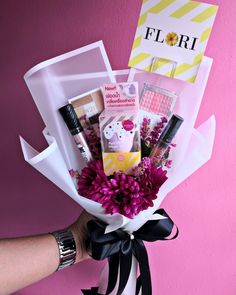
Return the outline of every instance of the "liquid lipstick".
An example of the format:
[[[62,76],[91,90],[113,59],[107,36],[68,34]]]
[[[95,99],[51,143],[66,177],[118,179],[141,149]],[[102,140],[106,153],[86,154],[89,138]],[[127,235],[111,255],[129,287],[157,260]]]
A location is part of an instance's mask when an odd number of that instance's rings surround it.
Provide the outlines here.
[[[168,147],[171,143],[173,139],[180,127],[184,120],[183,119],[183,118],[177,115],[172,115],[172,116],[161,134],[158,140],[156,145],[152,150],[150,155],[153,157],[161,158],[165,152]]]
[[[92,155],[90,151],[89,147],[85,139],[83,131],[83,128],[76,114],[72,105],[71,104],[67,104],[59,109],[59,111],[63,118],[72,136],[73,136],[79,150],[83,158],[86,162],[88,162],[92,159]]]

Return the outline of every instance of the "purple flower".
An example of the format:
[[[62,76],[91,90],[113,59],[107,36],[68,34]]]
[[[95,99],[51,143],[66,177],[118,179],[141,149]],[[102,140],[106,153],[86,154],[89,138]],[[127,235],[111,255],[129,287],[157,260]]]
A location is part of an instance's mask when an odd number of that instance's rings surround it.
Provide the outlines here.
[[[156,160],[157,166],[161,166],[164,167],[164,166],[168,168],[171,168],[172,164],[172,160],[169,160],[169,158],[170,152],[172,148],[176,147],[176,144],[171,144],[167,149],[161,158],[156,158]]]
[[[155,125],[152,131],[151,130],[150,123],[151,125],[151,119],[147,118],[144,117],[142,122],[140,131],[141,137],[142,142],[143,140],[144,145],[150,148],[153,148],[156,144],[161,133],[167,121],[167,119],[166,117],[162,117],[160,121]]]
[[[140,132],[141,138],[147,145],[146,140],[148,137],[150,133],[150,124],[151,120],[147,118],[144,117],[142,122]]]
[[[91,193],[94,193],[99,192],[100,188],[102,184],[107,182],[108,181],[107,177],[104,172],[103,169],[102,161],[98,160],[94,160],[89,162],[87,167],[83,168],[78,180],[78,191],[81,195],[85,197],[89,197]]]
[[[77,172],[73,169],[71,169],[70,168],[69,173],[72,178],[75,177],[76,173]]]
[[[155,194],[157,194],[159,190],[162,185],[168,178],[166,175],[167,171],[162,169],[162,167],[157,167],[153,161],[152,163],[152,159],[148,158],[143,158],[141,162],[138,166],[140,167],[142,172],[139,176],[139,182],[141,186],[146,192],[150,191]]]
[[[167,168],[171,168],[172,162],[172,160],[166,160],[165,165]]]
[[[151,133],[150,132],[150,137],[149,142],[150,140],[150,146],[151,148],[155,146],[162,131],[167,120],[164,116],[163,118],[162,116],[161,121],[162,122],[158,122],[154,127]]]
[[[113,214],[118,212],[127,217],[132,218],[142,210],[142,206],[141,189],[139,183],[131,176],[124,173],[115,172],[112,177],[107,184],[106,187],[102,188],[101,192],[106,196],[105,199],[102,196],[102,205],[105,209],[106,213]]]
[[[162,117],[161,119],[162,123],[167,123],[168,121],[166,117]]]
[[[144,158],[138,167],[139,173],[133,176],[118,172],[114,172],[114,174],[108,177],[103,173],[102,161],[93,161],[89,163],[87,167],[83,169],[78,181],[78,190],[81,195],[102,204],[102,206],[107,214],[119,213],[130,218],[132,218],[140,212],[153,205],[153,200],[157,198],[157,193],[160,187],[166,180],[166,171],[164,171],[160,168],[153,166],[150,158]]]

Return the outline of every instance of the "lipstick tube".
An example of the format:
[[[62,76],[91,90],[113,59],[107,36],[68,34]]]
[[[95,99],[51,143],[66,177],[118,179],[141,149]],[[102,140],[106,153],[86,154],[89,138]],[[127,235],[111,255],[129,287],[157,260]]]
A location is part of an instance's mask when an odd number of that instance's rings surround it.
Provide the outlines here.
[[[165,152],[168,147],[171,143],[173,139],[180,127],[184,120],[183,118],[179,116],[174,114],[169,121],[161,134],[158,140],[156,145],[152,150],[150,156],[153,157],[161,158]]]
[[[77,146],[83,158],[86,162],[88,162],[92,159],[92,155],[88,145],[85,139],[83,131],[83,128],[76,114],[72,105],[71,104],[67,104],[59,109],[59,111],[63,118],[72,136],[73,136]]]

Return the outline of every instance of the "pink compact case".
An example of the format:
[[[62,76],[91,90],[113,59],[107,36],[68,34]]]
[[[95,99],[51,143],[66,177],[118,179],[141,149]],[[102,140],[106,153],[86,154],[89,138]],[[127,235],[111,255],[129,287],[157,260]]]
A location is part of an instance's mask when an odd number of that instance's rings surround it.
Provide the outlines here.
[[[170,117],[173,112],[173,111],[178,95],[175,93],[150,84],[144,83],[143,89],[141,94],[140,103],[140,109],[144,111],[157,114],[161,116],[168,117],[166,118]]]

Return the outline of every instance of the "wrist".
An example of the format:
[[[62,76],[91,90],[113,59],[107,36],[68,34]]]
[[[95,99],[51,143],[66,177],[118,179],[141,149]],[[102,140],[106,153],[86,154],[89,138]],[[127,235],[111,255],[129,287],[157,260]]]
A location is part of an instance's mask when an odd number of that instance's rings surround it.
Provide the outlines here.
[[[75,263],[77,263],[83,260],[83,252],[84,250],[82,246],[81,237],[81,233],[80,235],[79,230],[76,224],[72,224],[68,229],[70,230],[74,238],[76,246],[76,252]]]
[[[56,270],[61,270],[70,266],[74,264],[76,260],[76,254],[77,250],[75,240],[73,235],[70,229],[64,229],[56,231],[50,233],[55,239],[56,240],[59,252],[58,251],[59,257],[59,262],[58,266]]]

